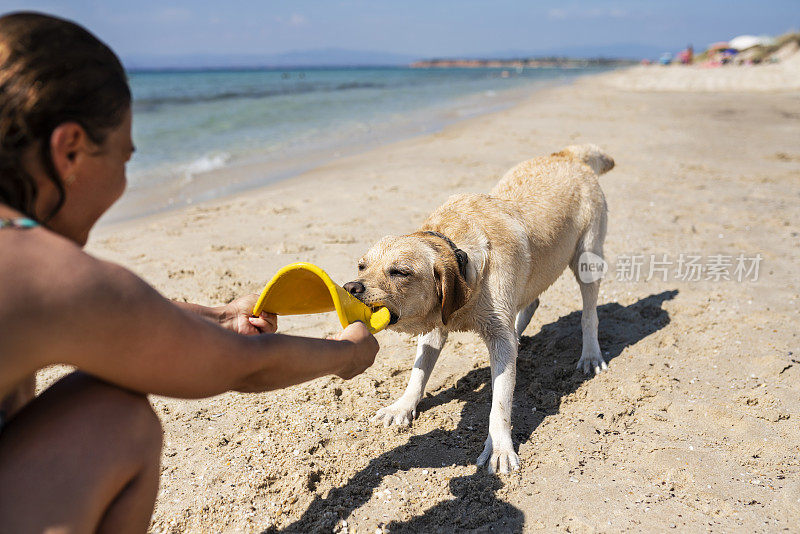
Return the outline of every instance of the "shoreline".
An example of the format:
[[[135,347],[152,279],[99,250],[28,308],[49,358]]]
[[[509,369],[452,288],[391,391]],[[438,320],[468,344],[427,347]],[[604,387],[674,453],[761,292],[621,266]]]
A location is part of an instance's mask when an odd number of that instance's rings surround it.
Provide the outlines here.
[[[249,395],[230,393],[199,401],[150,398],[165,428],[161,484],[150,532],[343,531],[343,519],[352,531],[473,531],[656,530],[672,525],[681,530],[763,531],[794,527],[800,520],[796,435],[800,432],[800,370],[796,354],[800,288],[796,275],[800,152],[794,139],[800,92],[774,94],[622,91],[591,77],[539,92],[515,107],[454,123],[433,134],[407,139],[321,165],[303,174],[257,190],[95,232],[87,251],[135,271],[168,298],[215,305],[260,289],[278,268],[295,261],[311,261],[341,283],[354,277],[356,259],[382,235],[409,233],[452,193],[486,193],[508,168],[523,160],[583,142],[596,142],[616,159],[616,167],[600,179],[610,209],[605,254],[611,264],[627,253],[674,260],[682,253],[763,255],[760,278],[746,282],[647,277],[626,281],[610,275],[600,287],[600,343],[610,371],[589,379],[574,371],[580,352],[580,294],[569,272],[542,295],[542,304],[520,343],[512,434],[523,468],[513,476],[494,477],[473,466],[486,435],[491,397],[490,375],[485,345],[472,333],[453,333],[439,359],[411,429],[385,429],[368,423],[373,413],[403,393],[413,361],[415,340],[387,330],[377,335],[382,348],[370,370],[348,382],[331,376],[276,392]],[[340,330],[333,314],[280,317],[279,332],[320,337]],[[54,379],[54,371],[44,371],[41,382]]]
[[[267,194],[283,186],[292,188],[300,187],[303,181],[313,180],[312,176],[318,173],[324,173],[328,167],[348,164],[350,159],[368,157],[373,153],[408,142],[412,142],[435,136],[447,129],[505,111],[523,104],[539,92],[576,83],[577,79],[566,82],[549,84],[529,91],[527,95],[508,100],[499,105],[499,109],[492,109],[445,123],[441,123],[432,129],[380,142],[374,146],[363,145],[353,146],[351,151],[343,153],[336,151],[328,151],[312,163],[301,163],[295,160],[289,163],[286,168],[276,173],[274,178],[268,179],[264,184],[254,185],[193,203],[160,208],[144,213],[106,222],[102,218],[92,234],[101,238],[119,230],[125,230],[138,225],[146,225],[173,217],[179,217],[183,212],[195,210],[215,209],[215,206],[228,204],[249,196]],[[222,168],[202,173],[214,179],[229,173],[236,174],[235,165],[234,168]],[[243,164],[251,172],[258,172],[259,168],[263,167],[263,163],[256,162]]]
[[[99,223],[101,227],[113,226],[219,199],[247,193],[302,174],[333,161],[362,153],[404,140],[437,133],[448,126],[462,121],[508,109],[525,101],[538,91],[573,83],[583,77],[601,75],[605,72],[570,75],[566,79],[558,78],[531,81],[526,86],[490,91],[491,95],[485,95],[481,92],[458,97],[452,102],[461,102],[458,108],[439,105],[431,108],[435,113],[424,122],[400,123],[384,121],[377,124],[378,136],[347,143],[331,148],[314,148],[274,160],[265,153],[236,158],[208,171],[192,172],[188,170],[182,180],[167,180],[144,189],[132,187]],[[476,102],[480,96],[490,96],[492,101]],[[157,199],[170,199],[167,203]]]
[[[525,88],[513,88],[497,92],[502,99],[494,105],[487,106],[464,117],[450,118],[443,116],[430,125],[420,125],[417,132],[411,125],[386,133],[379,140],[333,149],[323,149],[271,162],[254,158],[237,161],[212,170],[194,173],[187,183],[164,183],[137,201],[132,199],[121,209],[116,205],[110,212],[110,221],[104,218],[99,221],[98,231],[112,229],[196,206],[254,193],[284,181],[296,178],[338,160],[360,155],[403,141],[435,134],[450,126],[479,117],[493,114],[524,104],[540,91],[582,83],[586,81],[624,91],[643,92],[703,92],[784,94],[800,91],[800,54],[779,64],[750,66],[729,66],[711,70],[698,66],[636,66],[622,67],[602,72],[584,74],[567,80],[552,79],[532,82]],[[154,197],[179,196],[177,203],[143,209],[142,204],[151,202]],[[208,186],[202,191],[190,182],[215,183],[224,177],[233,181],[233,186]],[[138,190],[126,191],[126,197],[137,197]]]

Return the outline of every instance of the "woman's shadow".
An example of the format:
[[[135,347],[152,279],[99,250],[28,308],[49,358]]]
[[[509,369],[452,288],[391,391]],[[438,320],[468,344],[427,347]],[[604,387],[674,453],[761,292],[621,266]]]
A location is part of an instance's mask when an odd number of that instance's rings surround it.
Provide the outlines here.
[[[299,520],[285,528],[283,532],[331,532],[339,521],[367,502],[385,476],[415,468],[437,469],[445,465],[472,465],[483,446],[491,402],[490,370],[486,367],[470,371],[452,386],[420,401],[419,412],[457,399],[465,404],[455,430],[436,429],[423,435],[412,436],[407,443],[375,458],[343,486],[332,489],[326,497],[318,496]],[[546,325],[533,337],[523,336],[519,349],[512,432],[515,443],[525,443],[546,416],[558,413],[562,397],[574,392],[588,378],[574,368],[581,351],[580,314],[578,310],[562,317],[554,323]],[[385,526],[390,532],[449,532],[474,530],[512,532],[521,531],[525,522],[522,511],[496,497],[496,491],[504,486],[501,479],[479,468],[475,475],[456,477],[450,481],[451,492],[456,498],[443,501],[406,522],[392,521]],[[669,314],[661,308],[663,301],[675,298],[677,289],[648,296],[628,306],[611,303],[598,307],[600,344],[606,361],[612,360],[625,349],[664,327],[670,322]]]

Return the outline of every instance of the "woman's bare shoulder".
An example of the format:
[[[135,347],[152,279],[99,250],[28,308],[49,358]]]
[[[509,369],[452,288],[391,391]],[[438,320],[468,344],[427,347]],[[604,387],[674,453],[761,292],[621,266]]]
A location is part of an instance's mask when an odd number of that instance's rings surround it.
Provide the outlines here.
[[[87,277],[101,270],[102,262],[87,254],[74,243],[43,228],[36,228],[28,230],[8,230],[0,231],[0,250],[6,250],[10,253],[0,255],[0,275],[5,282],[0,290],[0,308],[9,303],[20,305],[20,300],[29,300],[33,297],[69,291],[75,284],[85,282]],[[34,307],[38,302],[30,302],[29,306]],[[47,304],[44,299],[41,304]]]
[[[17,337],[26,339],[29,347],[31,335],[56,328],[69,322],[80,311],[93,308],[94,302],[117,284],[126,285],[126,279],[137,278],[120,267],[94,258],[72,242],[45,229],[38,228],[29,230],[12,230],[0,231],[0,249],[10,253],[0,255],[0,312],[0,335],[7,350]]]
[[[57,331],[72,314],[70,307],[71,297],[86,284],[85,279],[94,270],[99,270],[98,262],[85,253],[76,245],[42,228],[26,229],[0,229],[0,326],[0,371],[3,378],[0,382],[0,389],[7,387],[11,381],[29,375],[47,363],[45,353],[42,348],[52,336],[53,326]]]

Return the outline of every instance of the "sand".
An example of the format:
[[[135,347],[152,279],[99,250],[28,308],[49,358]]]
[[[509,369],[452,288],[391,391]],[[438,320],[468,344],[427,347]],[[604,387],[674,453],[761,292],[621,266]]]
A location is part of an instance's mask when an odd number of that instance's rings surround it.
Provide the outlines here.
[[[659,65],[642,66],[615,72],[603,77],[600,82],[616,88],[628,91],[674,91],[711,92],[715,93],[730,92],[773,92],[800,91],[800,53],[795,51],[787,50],[791,55],[784,57],[780,63],[752,65],[727,65],[716,67],[701,65],[686,66],[678,64],[667,67]]]
[[[580,299],[576,282],[566,274],[547,292],[520,345],[512,434],[522,462],[520,472],[496,477],[473,465],[487,432],[491,390],[486,349],[475,334],[452,335],[434,372],[417,419],[409,430],[371,426],[368,418],[403,392],[413,359],[414,339],[388,331],[377,335],[382,348],[373,367],[348,383],[332,376],[277,392],[248,395],[233,393],[198,401],[151,399],[166,428],[161,484],[151,532],[372,532],[665,531],[772,532],[800,525],[800,290],[798,286],[800,191],[800,92],[734,93],[672,92],[626,91],[600,77],[534,93],[520,106],[453,125],[436,134],[410,139],[328,164],[265,189],[95,232],[88,251],[131,268],[170,298],[215,304],[258,289],[281,265],[300,260],[316,262],[342,283],[354,277],[356,258],[383,234],[410,232],[451,193],[488,191],[505,170],[522,160],[580,142],[598,142],[616,159],[617,167],[601,179],[610,209],[606,254],[612,266],[599,298],[600,340],[610,371],[588,379],[574,369],[580,354]],[[683,281],[675,277],[646,279],[651,254],[677,262],[680,254],[751,256],[762,255],[758,281]],[[280,319],[281,332],[321,337],[338,329],[330,314]],[[636,254],[647,258],[640,281],[617,280],[617,266]],[[610,75],[627,77],[635,87],[641,68]]]

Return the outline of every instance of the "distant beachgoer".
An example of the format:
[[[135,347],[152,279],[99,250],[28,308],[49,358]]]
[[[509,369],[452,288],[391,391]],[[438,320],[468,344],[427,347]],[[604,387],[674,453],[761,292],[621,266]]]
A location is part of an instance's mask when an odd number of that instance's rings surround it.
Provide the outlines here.
[[[678,59],[680,63],[684,65],[690,65],[693,61],[693,49],[691,44],[689,44],[686,49],[682,50],[678,55]]]
[[[148,527],[158,486],[162,428],[145,395],[149,393],[185,398],[201,398],[229,391],[258,392],[289,386],[331,373],[349,379],[371,366],[379,346],[362,323],[355,323],[330,340],[272,334],[278,326],[275,315],[249,316],[257,295],[248,295],[216,308],[171,302],[125,268],[93,258],[81,250],[95,222],[121,195],[126,185],[125,164],[134,150],[131,138],[131,96],[123,67],[113,52],[82,27],[61,19],[33,13],[17,13],[0,17],[0,402],[0,532],[144,532]],[[36,370],[58,362],[78,368],[34,398]]]

